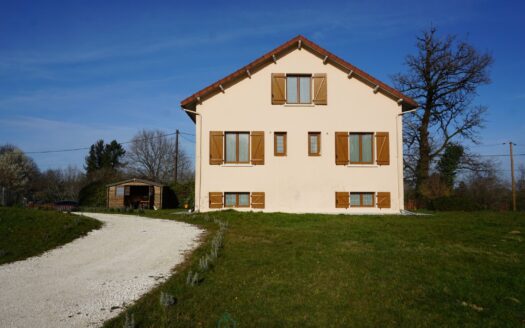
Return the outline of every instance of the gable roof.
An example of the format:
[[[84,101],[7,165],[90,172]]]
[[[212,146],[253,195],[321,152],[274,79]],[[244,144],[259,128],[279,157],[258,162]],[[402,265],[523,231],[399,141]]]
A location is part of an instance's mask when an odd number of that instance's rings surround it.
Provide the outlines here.
[[[137,182],[149,185],[158,186],[162,187],[163,185],[163,184],[156,182],[143,179],[139,179],[133,178],[134,179],[129,179],[113,183],[105,185],[107,186],[107,187],[119,185],[128,183],[133,182]]]
[[[222,79],[214,83],[181,101],[181,107],[187,109],[194,109],[197,103],[218,93],[223,91],[225,88],[241,79],[248,78],[255,72],[272,63],[297,48],[304,48],[323,59],[325,63],[334,65],[350,76],[348,77],[356,78],[369,85],[373,88],[377,88],[377,91],[382,93],[396,100],[402,102],[403,111],[413,109],[419,106],[417,102],[383,82],[375,78],[353,65],[333,54],[301,35],[299,35],[255,60]],[[189,113],[189,114],[194,121],[194,115]]]

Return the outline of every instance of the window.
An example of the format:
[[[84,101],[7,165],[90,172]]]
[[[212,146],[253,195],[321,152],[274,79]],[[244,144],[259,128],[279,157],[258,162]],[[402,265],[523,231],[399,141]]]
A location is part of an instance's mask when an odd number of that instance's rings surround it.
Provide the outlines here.
[[[115,195],[117,197],[123,197],[124,195],[124,187],[122,186],[118,186],[117,188],[116,186]]]
[[[241,193],[237,193],[227,192],[224,197],[225,201],[224,206],[227,207],[249,207],[250,205],[250,194],[246,192]]]
[[[274,135],[274,155],[277,156],[286,156],[287,154],[287,133],[285,132],[275,132]]]
[[[286,87],[287,93],[286,98],[286,102],[290,104],[311,104],[311,75],[287,75],[286,80]]]
[[[373,133],[350,133],[350,143],[350,164],[373,164]]]
[[[320,156],[320,148],[321,146],[320,141],[321,137],[320,132],[309,132],[308,135],[308,155],[311,156]]]
[[[226,132],[225,135],[225,163],[249,163],[249,133],[245,132]]]
[[[374,193],[366,192],[360,192],[356,193],[352,192],[351,194],[350,192],[350,206],[353,207],[373,207],[374,205]]]

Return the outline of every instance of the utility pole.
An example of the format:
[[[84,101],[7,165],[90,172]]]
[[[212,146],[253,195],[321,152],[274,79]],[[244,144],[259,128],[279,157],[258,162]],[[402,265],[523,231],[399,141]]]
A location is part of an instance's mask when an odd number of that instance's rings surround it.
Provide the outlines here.
[[[512,197],[512,203],[513,211],[516,211],[516,194],[515,185],[514,168],[513,149],[513,145],[516,145],[511,141],[509,141],[510,154],[511,174]]]
[[[174,176],[174,180],[176,184],[178,181],[178,170],[179,152],[179,131],[180,130],[176,129],[176,136],[175,155],[175,163]]]

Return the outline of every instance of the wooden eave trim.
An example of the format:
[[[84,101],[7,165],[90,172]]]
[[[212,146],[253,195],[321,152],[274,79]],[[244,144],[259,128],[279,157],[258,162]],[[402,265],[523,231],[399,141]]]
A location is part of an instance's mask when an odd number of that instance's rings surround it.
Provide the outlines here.
[[[108,187],[124,185],[131,182],[138,182],[153,186],[161,187],[165,186],[163,184],[152,181],[142,179],[138,179],[134,178],[133,179],[129,179],[117,182],[111,184],[107,184],[106,187]]]

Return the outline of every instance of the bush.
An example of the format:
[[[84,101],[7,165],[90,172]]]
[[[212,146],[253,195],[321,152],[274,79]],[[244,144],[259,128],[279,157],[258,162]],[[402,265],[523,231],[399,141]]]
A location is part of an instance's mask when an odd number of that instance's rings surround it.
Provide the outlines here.
[[[81,206],[100,207],[104,207],[106,204],[106,182],[100,180],[94,181],[89,183],[80,190],[79,195],[79,203]]]
[[[191,180],[183,183],[171,184],[170,189],[174,191],[175,195],[175,203],[176,207],[181,208],[187,203],[189,209],[194,207],[194,197],[195,193],[194,186],[194,182],[195,181]]]
[[[446,196],[437,198],[429,201],[428,206],[430,210],[441,211],[471,211],[480,210],[479,206],[470,198],[456,195]]]

